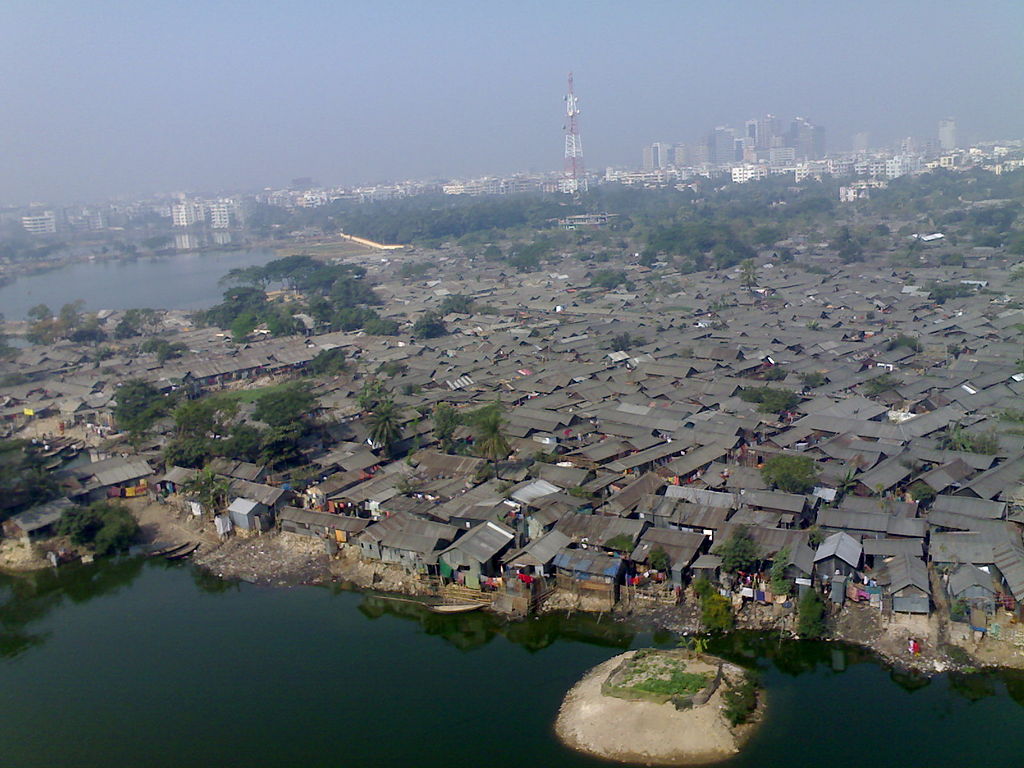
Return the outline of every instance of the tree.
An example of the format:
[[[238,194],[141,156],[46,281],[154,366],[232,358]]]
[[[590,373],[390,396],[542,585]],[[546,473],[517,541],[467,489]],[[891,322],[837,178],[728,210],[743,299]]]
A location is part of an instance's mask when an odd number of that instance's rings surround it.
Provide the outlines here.
[[[140,379],[130,379],[118,388],[116,394],[116,403],[113,414],[119,427],[137,435],[142,433],[167,412],[168,400],[154,386]]]
[[[777,454],[769,458],[762,469],[762,475],[767,483],[786,492],[799,494],[806,493],[813,489],[817,478],[819,469],[811,457],[781,454]]]
[[[865,382],[865,391],[868,396],[877,396],[883,393],[901,386],[902,382],[899,378],[891,374],[885,373],[871,379]]]
[[[758,403],[758,411],[766,413],[781,413],[792,410],[800,401],[800,397],[794,392],[788,390],[766,387],[748,387],[740,390],[739,397],[744,401]]]
[[[387,392],[381,382],[374,378],[369,378],[364,381],[359,393],[355,397],[361,409],[370,411],[379,401],[387,396]]]
[[[728,632],[734,627],[734,620],[729,599],[715,591],[708,580],[702,578],[697,580],[692,584],[699,597],[701,608],[701,622],[705,629],[711,632]]]
[[[801,380],[805,389],[812,389],[822,385],[826,382],[826,378],[823,373],[816,371],[801,373]]]
[[[458,412],[454,406],[445,402],[438,402],[433,411],[434,436],[441,444],[444,452],[451,452],[454,447],[453,440],[455,431],[461,422]]]
[[[785,572],[789,564],[790,554],[788,547],[784,547],[777,552],[772,561],[772,565],[770,571],[770,581],[771,591],[776,595],[788,595],[792,589],[793,585],[792,581],[786,578]]]
[[[0,445],[0,520],[22,509],[47,500],[56,495],[57,488],[52,476],[46,469],[45,462],[37,447],[24,440],[1,440]]]
[[[255,418],[273,427],[284,426],[297,423],[302,423],[306,416],[317,407],[317,400],[306,383],[292,383],[286,386],[267,392],[260,397],[253,412]]]
[[[74,507],[65,511],[57,527],[59,535],[68,535],[72,542],[79,545],[92,545],[97,555],[104,556],[126,551],[139,534],[139,525],[128,508],[120,504],[100,501],[85,507]]]
[[[742,285],[752,294],[754,289],[758,284],[758,269],[756,263],[752,258],[744,259],[740,264],[740,275]]]
[[[183,484],[182,489],[186,495],[192,496],[202,505],[203,509],[215,514],[227,505],[230,492],[230,484],[228,480],[215,474],[210,468],[199,471],[192,479]]]
[[[722,560],[722,569],[729,574],[739,571],[752,571],[760,559],[760,548],[752,538],[749,531],[742,527],[735,531],[728,540],[717,545],[714,549],[714,553],[719,555]]]
[[[386,398],[377,403],[369,418],[369,437],[374,448],[382,448],[390,456],[394,446],[401,436],[400,420],[401,412],[391,398]]]
[[[435,338],[446,335],[448,331],[440,315],[434,311],[428,311],[421,316],[413,325],[413,336],[418,339],[426,339]]]
[[[505,421],[503,417],[503,407],[500,401],[497,401],[474,412],[472,420],[475,434],[475,444],[479,453],[493,462],[495,475],[499,477],[499,463],[508,456],[511,451],[511,447],[504,432]]]
[[[808,639],[818,639],[824,634],[826,629],[824,613],[825,607],[821,597],[817,591],[809,588],[801,598],[798,605],[798,626],[797,631],[801,638]]]
[[[670,559],[665,550],[660,547],[656,547],[651,552],[648,559],[651,567],[660,572],[667,572],[670,568]]]
[[[475,307],[473,300],[469,297],[461,294],[452,294],[445,297],[440,306],[439,311],[441,316],[455,313],[460,314],[469,314],[473,312]]]
[[[342,374],[347,370],[345,352],[341,347],[321,350],[307,366],[307,370],[314,375],[321,376],[334,376]]]

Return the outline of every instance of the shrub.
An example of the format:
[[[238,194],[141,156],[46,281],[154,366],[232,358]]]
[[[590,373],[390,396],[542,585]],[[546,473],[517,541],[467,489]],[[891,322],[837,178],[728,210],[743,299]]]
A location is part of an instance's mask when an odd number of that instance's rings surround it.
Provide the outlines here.
[[[821,637],[825,632],[824,602],[817,591],[809,588],[800,601],[798,607],[798,634],[805,639],[816,639]]]
[[[757,704],[757,690],[759,686],[756,678],[750,674],[742,683],[729,687],[723,694],[723,713],[730,724],[734,726],[747,722],[751,714],[755,711]]]

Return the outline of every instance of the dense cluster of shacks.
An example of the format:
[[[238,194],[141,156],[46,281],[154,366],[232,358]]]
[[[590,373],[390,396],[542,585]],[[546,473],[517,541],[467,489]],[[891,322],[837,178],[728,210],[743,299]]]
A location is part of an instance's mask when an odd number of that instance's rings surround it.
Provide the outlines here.
[[[616,601],[624,590],[674,592],[699,575],[750,600],[775,601],[763,572],[725,576],[715,546],[743,529],[757,542],[766,572],[780,553],[797,589],[821,588],[833,601],[860,600],[887,611],[923,613],[954,604],[984,629],[984,613],[1016,608],[1024,598],[1023,514],[1017,501],[1024,465],[1024,440],[1001,415],[1022,402],[1021,344],[1011,341],[1024,314],[1015,304],[1023,292],[998,253],[977,249],[963,268],[902,270],[863,264],[843,266],[823,255],[824,275],[761,260],[757,288],[743,288],[737,271],[681,276],[627,266],[635,290],[587,291],[588,266],[512,277],[500,264],[475,269],[463,280],[379,283],[386,315],[407,322],[451,294],[471,295],[488,313],[446,317],[450,335],[428,340],[333,333],[232,344],[208,329],[182,329],[177,335],[193,352],[161,366],[150,356],[116,357],[89,365],[86,352],[70,346],[26,350],[12,368],[45,378],[3,391],[1,415],[13,426],[50,411],[72,422],[108,425],[118,382],[140,376],[166,389],[187,385],[209,391],[237,381],[298,372],[322,350],[340,347],[365,375],[388,363],[386,382],[403,410],[403,434],[394,461],[369,444],[367,419],[354,398],[362,380],[348,376],[316,385],[322,417],[334,437],[301,446],[316,475],[309,487],[297,487],[252,464],[221,460],[214,470],[231,481],[232,501],[219,529],[264,530],[323,538],[329,547],[355,547],[363,558],[394,564],[431,583],[452,584],[486,595],[537,595],[557,587]],[[514,453],[486,480],[480,457],[444,453],[432,434],[431,409],[439,401],[470,409],[501,400]],[[61,471],[72,501],[116,494],[145,481],[152,490],[179,492],[194,470],[159,466],[160,429],[137,453]],[[775,454],[811,456],[821,470],[814,491],[797,495],[770,488],[758,467]],[[765,413],[738,396],[742,388],[768,385],[800,393],[800,401],[789,413]],[[970,285],[975,293],[936,305],[925,287],[932,281]],[[943,437],[985,435],[992,429],[997,444],[991,454],[959,449]],[[867,383],[883,373],[896,383],[881,393]],[[472,429],[460,426],[455,439],[471,453]],[[906,490],[928,488],[920,504]],[[892,346],[900,334],[918,343]]]

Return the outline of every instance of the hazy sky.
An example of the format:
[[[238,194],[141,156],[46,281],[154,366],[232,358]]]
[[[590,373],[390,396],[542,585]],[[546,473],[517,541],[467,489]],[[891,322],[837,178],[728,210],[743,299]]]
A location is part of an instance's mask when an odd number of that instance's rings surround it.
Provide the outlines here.
[[[956,116],[963,138],[1024,137],[1024,1],[874,0],[643,2],[376,0],[304,1],[135,0],[131,2],[6,0],[0,6],[0,159],[0,202],[94,200],[122,193],[264,187],[307,175],[329,185],[561,168],[563,95],[567,71],[575,71],[586,163],[590,168],[639,163],[641,145],[657,140],[690,142],[716,124],[734,124],[767,111],[786,118],[799,114],[827,127],[830,149],[848,149],[852,133],[865,129],[877,145],[908,135],[932,137],[939,117]]]

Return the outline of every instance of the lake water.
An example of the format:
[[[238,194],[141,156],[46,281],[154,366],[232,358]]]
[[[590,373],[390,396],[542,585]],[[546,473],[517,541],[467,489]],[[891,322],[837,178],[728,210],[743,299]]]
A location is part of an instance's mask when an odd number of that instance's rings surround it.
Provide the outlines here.
[[[65,303],[83,300],[87,310],[140,308],[189,309],[206,308],[220,301],[225,288],[217,283],[231,269],[266,263],[276,257],[273,251],[262,249],[248,250],[192,252],[163,256],[132,259],[75,263],[59,269],[19,277],[13,282],[0,287],[0,311],[10,320],[24,319],[29,309],[40,303],[46,304],[55,312]]]
[[[673,643],[669,636],[635,635],[621,625],[584,616],[550,616],[509,625],[483,613],[439,617],[413,605],[330,588],[272,589],[222,583],[182,564],[128,559],[15,578],[0,576],[0,764],[7,768],[27,766],[417,766],[604,766],[563,748],[553,736],[552,725],[564,692],[590,667],[630,647]],[[722,640],[711,650],[762,669],[770,703],[767,721],[743,754],[724,766],[861,768],[865,766],[1020,767],[1024,750],[1024,676],[1013,673],[944,676],[931,681],[892,673],[863,651],[820,643],[785,642],[743,634]]]

